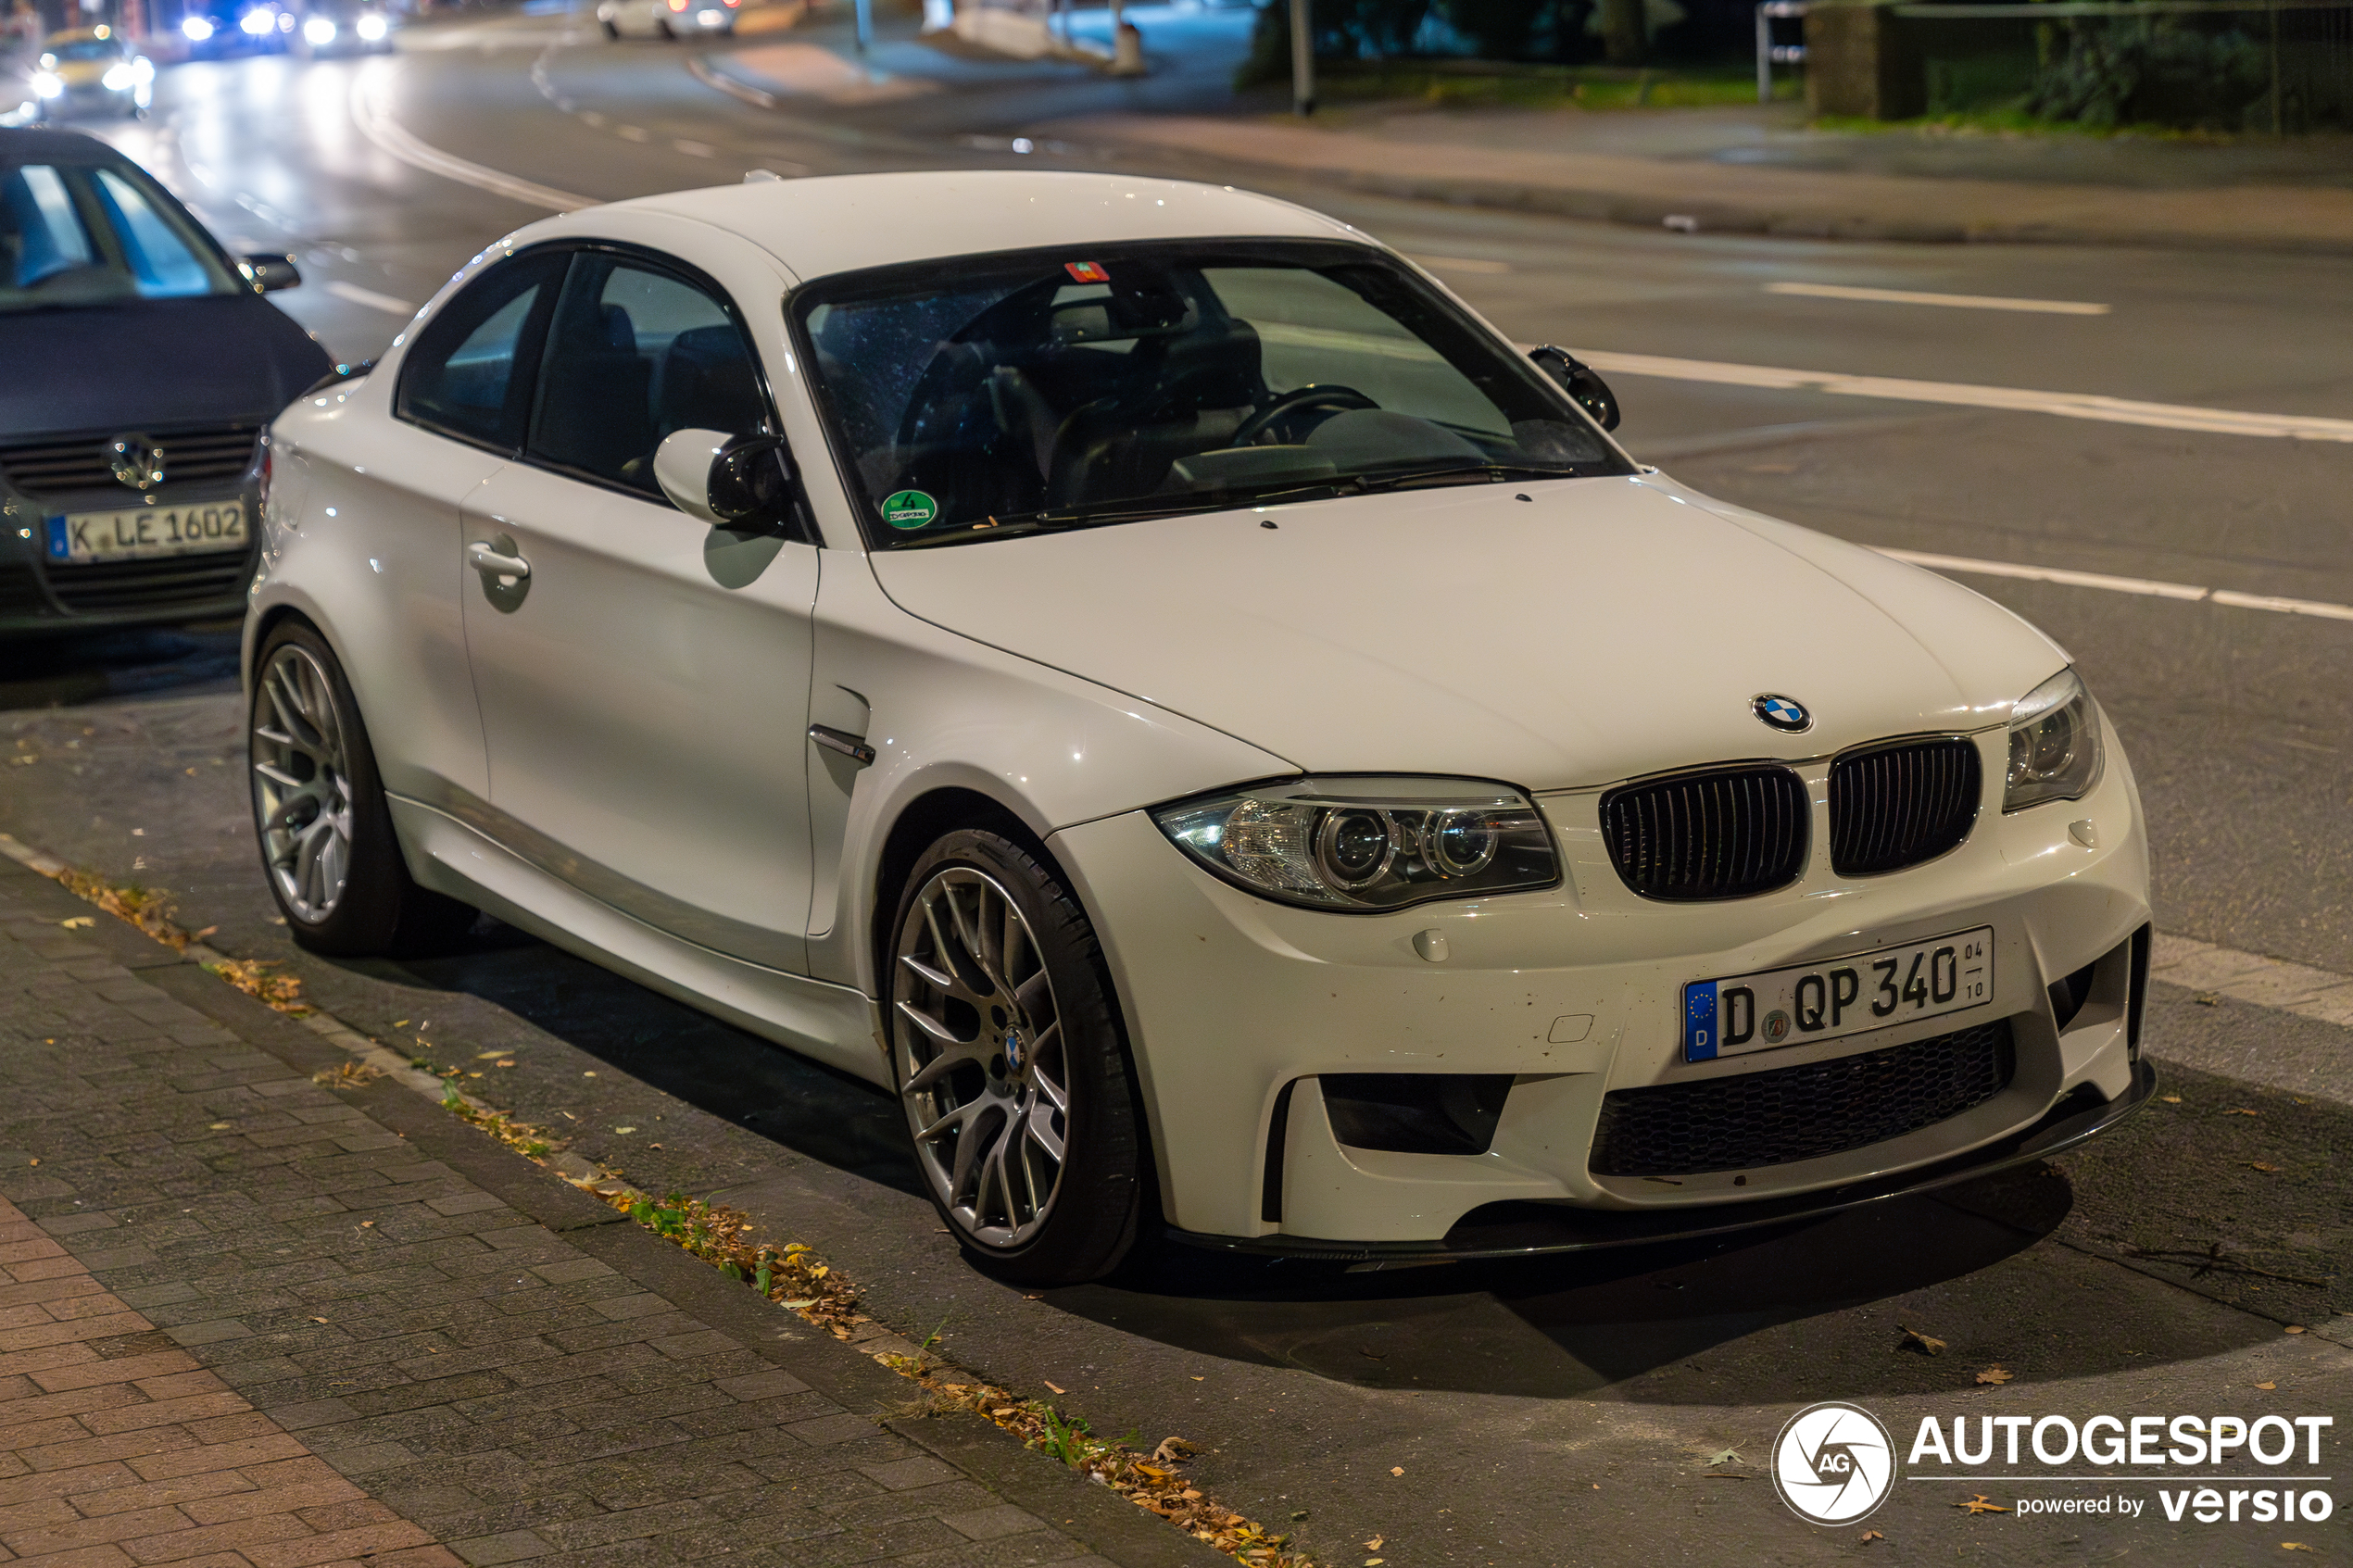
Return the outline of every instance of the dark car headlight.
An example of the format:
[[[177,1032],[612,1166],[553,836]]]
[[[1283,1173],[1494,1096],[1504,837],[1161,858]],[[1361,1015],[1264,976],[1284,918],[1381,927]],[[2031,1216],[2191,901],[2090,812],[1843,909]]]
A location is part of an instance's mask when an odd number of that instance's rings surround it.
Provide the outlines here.
[[[2082,797],[2098,783],[2103,762],[2100,716],[2091,696],[2070,668],[2043,683],[2014,706],[2008,734],[2008,760],[2003,808],[2008,813],[2050,801]]]
[[[1249,891],[1281,901],[1321,909],[1364,911],[1396,909],[1426,901],[1547,887],[1559,882],[1559,859],[1541,814],[1528,797],[1507,785],[1450,779],[1333,777],[1283,781],[1179,802],[1152,810],[1153,820],[1176,845],[1211,872]]]

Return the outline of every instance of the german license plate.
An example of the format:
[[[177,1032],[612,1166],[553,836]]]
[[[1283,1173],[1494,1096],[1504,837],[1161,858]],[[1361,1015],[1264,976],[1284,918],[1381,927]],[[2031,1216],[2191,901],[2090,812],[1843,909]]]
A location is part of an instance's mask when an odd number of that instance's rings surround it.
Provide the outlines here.
[[[145,508],[136,510],[55,515],[46,518],[46,557],[53,565],[69,565],[244,548],[247,539],[243,501],[232,500],[182,506]]]
[[[1993,927],[1982,928],[1824,962],[1689,984],[1684,988],[1684,1059],[1695,1061],[1805,1043],[1825,1041],[1984,1005],[1993,999]]]

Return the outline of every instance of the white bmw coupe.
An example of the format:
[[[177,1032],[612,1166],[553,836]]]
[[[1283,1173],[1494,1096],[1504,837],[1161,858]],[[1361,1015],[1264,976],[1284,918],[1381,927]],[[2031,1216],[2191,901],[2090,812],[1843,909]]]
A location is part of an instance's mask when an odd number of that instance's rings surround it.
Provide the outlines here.
[[[2120,1120],[2153,1091],[2138,1046],[2150,935],[2145,823],[2117,737],[2057,646],[1996,605],[1932,573],[1685,489],[1617,447],[1609,390],[1563,350],[1520,351],[1422,271],[1351,227],[1282,202],[1202,185],[1077,174],[925,173],[774,182],[642,198],[534,224],[470,263],[369,373],[300,400],[274,424],[261,563],[245,635],[253,795],[268,878],[296,939],[330,954],[430,948],[484,911],[897,1095],[937,1209],[975,1258],[1024,1282],[1100,1276],[1141,1236],[1362,1261],[1570,1249],[1760,1224],[1933,1186],[2063,1148]]]

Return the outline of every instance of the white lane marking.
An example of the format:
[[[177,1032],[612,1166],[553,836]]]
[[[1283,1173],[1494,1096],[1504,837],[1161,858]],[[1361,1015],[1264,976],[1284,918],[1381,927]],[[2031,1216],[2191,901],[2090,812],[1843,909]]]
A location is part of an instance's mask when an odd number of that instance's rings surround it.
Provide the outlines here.
[[[378,85],[388,81],[395,62],[378,61],[356,80],[349,101],[352,119],[364,136],[390,156],[415,168],[505,196],[521,203],[563,212],[599,204],[592,198],[540,185],[442,152],[419,140],[380,110],[373,95]]]
[[[1408,255],[1410,259],[1431,270],[1454,271],[1476,274],[1498,275],[1510,273],[1514,269],[1507,263],[1496,260],[1423,255]]]
[[[413,317],[420,307],[414,303],[338,280],[327,280],[321,284],[324,292],[356,304],[387,313],[403,317]]]
[[[2198,991],[2208,992],[2339,1025],[2353,1026],[2353,977],[2171,935],[2158,935],[2155,939],[2151,959],[2151,978]]]
[[[2190,602],[2203,601],[2229,607],[2353,621],[2353,605],[2263,596],[2196,585],[1876,546],[1888,557],[1936,571],[2018,579]]]
[[[2040,391],[1696,360],[1597,350],[1579,350],[1579,357],[1597,370],[1632,375],[1781,390],[1799,390],[1890,400],[1970,407],[2210,433],[2353,443],[2353,420],[2314,416],[2258,413],[2128,400],[2098,395]]]
[[[679,153],[701,157],[714,157],[715,150],[711,145],[698,141],[680,139],[673,142],[673,148]]]
[[[1865,302],[2083,316],[2110,314],[2111,306],[2100,303],[1909,291],[1795,282],[1778,282],[1763,284],[1763,293]]]

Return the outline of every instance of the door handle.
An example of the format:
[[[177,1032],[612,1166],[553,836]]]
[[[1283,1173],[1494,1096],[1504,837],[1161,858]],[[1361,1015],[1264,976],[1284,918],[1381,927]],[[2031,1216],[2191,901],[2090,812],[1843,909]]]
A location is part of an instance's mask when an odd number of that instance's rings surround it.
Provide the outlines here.
[[[864,743],[862,738],[824,724],[812,724],[808,731],[809,738],[815,743],[847,757],[862,766],[873,764],[877,753]]]
[[[483,575],[524,582],[530,578],[531,569],[528,562],[518,555],[503,553],[489,543],[476,542],[468,546],[466,554],[469,564]]]

